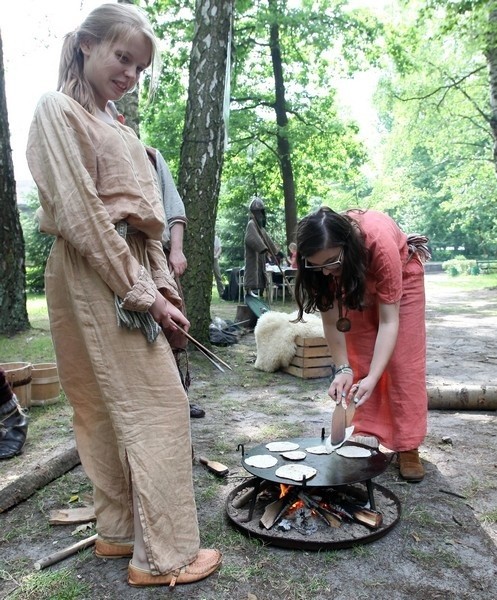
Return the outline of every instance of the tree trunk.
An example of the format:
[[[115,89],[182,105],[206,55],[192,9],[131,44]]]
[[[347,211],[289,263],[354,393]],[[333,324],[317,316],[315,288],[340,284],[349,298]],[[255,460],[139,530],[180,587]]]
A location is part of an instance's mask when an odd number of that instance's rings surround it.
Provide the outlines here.
[[[225,93],[227,57],[230,51],[229,42],[233,16],[234,0],[196,0],[195,28],[189,67],[189,86],[180,162],[178,190],[184,202],[188,223],[185,235],[185,254],[188,259],[188,268],[182,278],[182,283],[192,335],[204,344],[208,342],[213,275],[213,250],[218,201],[224,153],[225,131],[223,112]]]
[[[270,25],[270,45],[275,87],[275,108],[277,124],[277,146],[283,185],[285,212],[286,238],[287,245],[294,240],[297,218],[294,177],[291,159],[291,153],[287,130],[288,120],[286,108],[285,88],[279,34],[279,24],[275,22]],[[277,9],[273,0],[268,3],[273,12]]]
[[[30,328],[26,306],[24,240],[17,207],[16,190],[11,148],[7,106],[6,102],[2,39],[0,33],[0,250],[0,333],[10,334]]]
[[[490,105],[491,109],[490,122],[491,131],[493,138],[493,156],[494,168],[497,172],[497,35],[496,31],[497,25],[497,8],[494,3],[489,15],[489,25],[487,37],[487,46],[485,51],[489,72],[490,98]]]
[[[126,125],[130,127],[134,130],[138,137],[140,137],[140,123],[138,107],[139,105],[139,85],[136,85],[133,91],[124,95],[116,104],[119,112],[124,115],[126,121]],[[132,0],[118,0],[118,3],[125,4],[137,4]]]

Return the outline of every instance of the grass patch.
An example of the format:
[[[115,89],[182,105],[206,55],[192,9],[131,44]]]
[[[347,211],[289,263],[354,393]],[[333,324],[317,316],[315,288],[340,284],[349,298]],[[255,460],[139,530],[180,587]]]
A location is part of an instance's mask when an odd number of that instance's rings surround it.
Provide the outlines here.
[[[69,569],[61,569],[56,571],[46,571],[28,575],[21,580],[19,588],[13,592],[8,596],[13,600],[44,600],[48,599],[71,600],[75,600],[83,598],[90,589],[88,585],[78,580],[77,576],[71,573]]]
[[[71,421],[72,415],[72,409],[64,397],[58,402],[54,404],[41,407],[31,407],[29,410],[29,439],[32,444],[37,444],[43,441],[44,449],[56,447],[63,438],[67,438],[72,435],[72,425]]]
[[[264,425],[258,433],[253,438],[253,440],[258,442],[282,439],[288,439],[303,436],[304,426],[300,424],[282,421],[277,424],[272,424]]]
[[[487,289],[497,287],[497,274],[482,274],[477,276],[469,275],[460,275],[456,277],[451,277],[447,275],[437,275],[435,279],[430,277],[428,285],[433,288],[457,290],[457,289],[467,291]]]
[[[494,511],[487,512],[482,514],[480,518],[481,522],[487,525],[493,525],[497,523],[497,509],[492,510]]]

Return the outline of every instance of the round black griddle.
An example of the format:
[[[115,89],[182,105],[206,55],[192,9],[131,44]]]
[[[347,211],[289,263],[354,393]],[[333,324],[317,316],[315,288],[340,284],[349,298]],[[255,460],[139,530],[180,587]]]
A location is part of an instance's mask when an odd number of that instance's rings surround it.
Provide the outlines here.
[[[391,459],[377,449],[372,449],[367,446],[353,442],[347,442],[342,446],[356,446],[370,449],[372,453],[370,457],[358,458],[348,458],[340,456],[335,451],[330,454],[311,454],[305,450],[309,447],[324,445],[324,439],[319,438],[295,438],[287,440],[275,440],[295,443],[299,446],[298,450],[306,451],[306,458],[298,461],[286,459],[279,452],[269,451],[264,444],[259,445],[244,453],[242,460],[242,466],[250,473],[258,478],[277,483],[282,483],[288,485],[305,485],[303,482],[277,477],[274,473],[280,466],[299,463],[317,469],[317,474],[304,483],[310,487],[324,487],[337,486],[368,481],[384,472],[388,466]],[[245,459],[255,455],[267,455],[274,456],[278,461],[275,466],[268,468],[258,468],[246,464]]]

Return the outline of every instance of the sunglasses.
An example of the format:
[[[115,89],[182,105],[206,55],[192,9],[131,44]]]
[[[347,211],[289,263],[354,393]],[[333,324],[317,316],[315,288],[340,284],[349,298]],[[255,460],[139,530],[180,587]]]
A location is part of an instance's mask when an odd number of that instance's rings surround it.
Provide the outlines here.
[[[338,260],[321,265],[312,265],[308,264],[307,259],[304,259],[304,268],[314,271],[321,271],[325,269],[333,271],[339,269],[342,264],[344,251],[343,246],[337,259]]]

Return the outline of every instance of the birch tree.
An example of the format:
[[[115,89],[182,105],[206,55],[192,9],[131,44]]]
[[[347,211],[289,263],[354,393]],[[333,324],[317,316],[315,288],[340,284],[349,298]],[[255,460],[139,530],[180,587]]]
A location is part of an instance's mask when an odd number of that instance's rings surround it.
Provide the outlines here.
[[[192,335],[202,341],[207,342],[212,290],[213,245],[224,154],[225,136],[224,106],[227,92],[229,57],[234,5],[234,0],[197,0],[195,12],[195,27],[190,58],[188,96],[180,157],[180,167],[178,183],[178,190],[184,202],[189,224],[185,233],[185,250],[189,266],[182,278],[188,317],[192,326]]]

